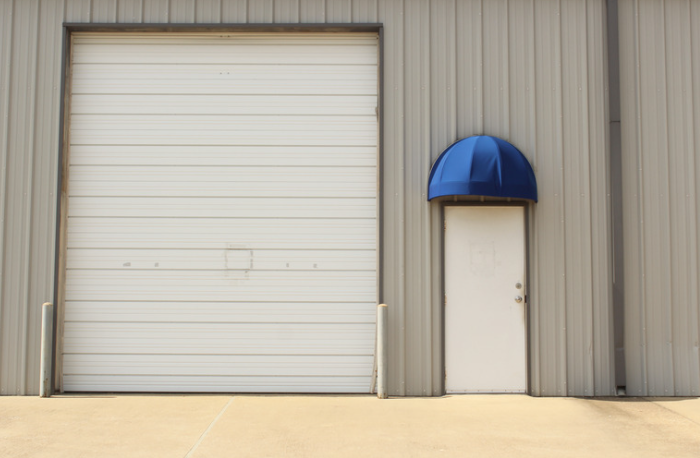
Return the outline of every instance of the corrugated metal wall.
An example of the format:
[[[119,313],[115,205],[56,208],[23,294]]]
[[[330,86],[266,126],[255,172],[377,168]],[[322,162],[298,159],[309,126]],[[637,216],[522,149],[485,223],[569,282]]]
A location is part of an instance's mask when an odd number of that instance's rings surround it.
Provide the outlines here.
[[[61,17],[64,6],[58,2],[18,1],[2,0],[0,6],[0,186],[0,394],[38,394],[41,303],[52,300],[53,290],[56,181],[58,164],[61,46]]]
[[[38,393],[39,305],[52,297],[53,255],[59,114],[61,22],[182,23],[384,23],[384,181],[384,302],[390,303],[390,393],[398,395],[438,395],[443,393],[441,213],[439,204],[426,202],[426,183],[431,164],[445,147],[460,137],[484,133],[508,138],[530,158],[539,181],[540,202],[532,209],[530,221],[532,388],[533,395],[605,395],[614,393],[608,179],[605,14],[605,0],[113,0],[0,0],[0,109],[2,113],[2,253],[0,388],[2,394]]]
[[[697,396],[700,392],[700,359],[698,341],[700,334],[700,304],[698,300],[700,201],[698,197],[698,182],[700,175],[700,31],[700,0],[672,0],[658,1],[620,0],[621,95],[625,271],[625,347],[627,366],[627,394],[636,395],[671,396]]]

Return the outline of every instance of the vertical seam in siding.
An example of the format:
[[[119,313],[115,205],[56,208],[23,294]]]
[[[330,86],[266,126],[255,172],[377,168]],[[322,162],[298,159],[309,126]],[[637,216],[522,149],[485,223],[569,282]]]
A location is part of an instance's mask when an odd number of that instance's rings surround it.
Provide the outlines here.
[[[606,101],[607,94],[605,33],[606,29],[604,4],[596,1],[598,8],[593,11],[598,13],[598,17],[591,17],[589,10],[593,1],[589,0],[587,4],[587,22],[594,30],[599,29],[601,35],[593,34],[593,41],[587,41],[587,55],[589,56],[587,72],[587,101],[596,96],[598,110],[591,110],[590,102],[586,104],[589,160],[588,185],[589,212],[591,241],[597,243],[592,247],[593,255],[590,270],[591,285],[597,285],[597,288],[591,290],[592,324],[590,337],[591,367],[590,379],[591,383],[589,395],[595,395],[608,386],[600,386],[598,380],[610,379],[609,365],[604,365],[611,360],[603,355],[611,345],[609,339],[603,339],[602,336],[608,336],[611,322],[605,318],[610,307],[609,295],[612,283],[607,261],[610,248],[608,241],[611,235],[609,221],[606,217],[608,208],[607,201],[608,190],[607,177],[609,169],[607,160],[609,151],[606,133],[608,131],[609,119]],[[594,178],[603,167],[603,181],[600,196],[595,203],[593,200],[595,186]],[[591,75],[592,70],[601,75],[601,95],[595,92],[597,77]],[[603,121],[596,130],[594,112],[603,112]],[[603,289],[605,294],[603,302],[598,302],[595,289]],[[602,149],[592,162],[592,151],[598,151],[594,144],[602,145]],[[605,274],[596,276],[597,265],[601,267]],[[600,50],[601,61],[596,61],[594,55]],[[593,235],[598,232],[595,227],[602,228],[601,237]],[[592,136],[597,132],[596,141]],[[603,139],[599,144],[598,139]]]
[[[590,396],[596,393],[596,364],[598,360],[595,353],[600,343],[595,341],[597,307],[604,305],[595,300],[595,289],[593,285],[604,286],[599,284],[596,278],[594,265],[598,258],[598,245],[593,243],[598,241],[595,232],[594,221],[597,221],[593,208],[598,203],[593,201],[592,182],[592,177],[594,173],[594,168],[598,161],[593,157],[591,119],[591,86],[595,83],[591,81],[591,70],[597,67],[589,58],[592,51],[591,40],[597,40],[596,35],[587,36],[584,45],[586,49],[585,90],[585,102],[584,109],[586,114],[583,118],[586,123],[586,140],[588,165],[587,178],[584,182],[587,186],[586,195],[588,202],[588,238],[591,244],[590,263],[588,271],[591,280],[590,299],[590,311],[591,327],[589,331],[586,351],[588,352],[588,384],[584,390],[585,394]],[[587,33],[594,24],[589,10],[591,1],[587,0],[584,5],[586,13],[585,29]]]
[[[646,298],[644,293],[645,271],[644,229],[643,184],[644,172],[642,168],[642,153],[643,149],[641,129],[642,108],[641,91],[641,64],[640,35],[639,0],[634,0],[634,31],[636,74],[636,109],[637,119],[635,120],[637,141],[637,199],[639,232],[638,247],[640,259],[641,276],[639,290],[640,303],[638,304],[640,312],[641,344],[642,348],[637,350],[641,352],[641,392],[637,395],[646,395],[648,385],[646,336]]]
[[[603,151],[598,169],[604,168],[603,179],[604,189],[601,198],[603,209],[600,216],[605,233],[605,239],[598,245],[602,247],[601,257],[599,263],[604,267],[606,274],[597,279],[602,282],[605,289],[605,309],[598,309],[598,325],[605,325],[598,330],[598,335],[603,337],[606,346],[597,352],[602,359],[598,366],[603,370],[603,375],[595,379],[594,395],[606,395],[610,396],[616,394],[615,369],[615,346],[613,312],[613,277],[614,273],[612,261],[613,247],[613,220],[611,212],[612,205],[611,184],[611,163],[610,159],[612,152],[610,140],[611,136],[610,83],[610,62],[608,58],[608,15],[607,2],[599,2],[600,37],[599,46],[603,59],[600,64],[602,91],[602,98],[603,122],[601,136]]]
[[[687,368],[681,376],[683,385],[676,390],[675,395],[683,393],[695,393],[697,386],[696,377],[698,365],[692,359],[694,345],[692,327],[687,327],[685,323],[697,323],[694,313],[697,308],[696,302],[688,299],[697,297],[697,293],[693,290],[695,286],[691,276],[694,272],[692,264],[693,257],[697,257],[697,248],[694,243],[693,236],[695,229],[692,224],[695,217],[695,206],[688,189],[693,186],[695,166],[693,155],[688,156],[687,151],[693,151],[693,110],[692,71],[693,67],[692,50],[692,22],[687,22],[691,16],[689,1],[685,0],[683,4],[683,9],[679,9],[682,34],[687,33],[690,56],[688,70],[689,80],[683,79],[683,92],[687,90],[685,85],[690,85],[690,94],[682,102],[684,115],[690,112],[689,131],[683,128],[682,169],[684,180],[684,194],[683,203],[680,207],[683,214],[683,230],[684,238],[683,243],[687,244],[687,252],[682,253],[683,257],[683,265],[686,269],[683,287],[683,315],[678,326],[683,337],[682,344],[687,345],[683,353],[683,358],[687,363]],[[683,56],[685,49],[681,49],[681,57]],[[691,110],[686,110],[689,105]]]
[[[426,6],[427,17],[424,21],[427,29],[425,33],[429,41],[422,49],[426,54],[421,60],[422,70],[424,74],[423,89],[423,125],[427,132],[423,139],[423,158],[419,162],[419,175],[423,181],[429,176],[425,169],[427,164],[428,171],[430,170],[431,160],[431,137],[433,133],[431,127],[431,87],[432,83],[430,71],[431,46],[430,48],[432,11],[429,2]],[[422,334],[421,363],[423,375],[421,390],[423,395],[432,392],[432,376],[431,369],[432,341],[431,337],[433,326],[432,317],[431,296],[432,286],[430,269],[423,269],[421,275],[425,281],[423,289],[422,310],[423,319]],[[430,204],[427,200],[427,195],[423,194],[427,187],[427,183],[421,186],[421,192],[419,201],[421,221],[421,266],[430,266],[431,255],[430,218]]]
[[[480,28],[480,33],[479,40],[480,38],[479,57],[479,67],[481,75],[481,82],[479,107],[479,134],[484,134],[485,124],[484,113],[485,107],[484,90],[483,86],[485,66],[484,65],[484,55],[485,51],[484,48],[485,44],[484,33],[484,0],[480,0],[479,8]]]
[[[402,378],[403,378],[403,394],[412,394],[412,380],[410,376],[414,355],[408,354],[406,333],[409,332],[409,326],[411,311],[407,297],[411,295],[407,290],[408,286],[406,279],[410,271],[410,267],[405,259],[412,259],[410,252],[411,229],[408,224],[412,214],[410,206],[410,197],[405,190],[410,186],[410,174],[411,162],[403,155],[399,174],[400,180],[400,195],[402,196],[401,211],[400,244],[401,276],[402,280],[400,284],[403,308],[402,331],[402,346],[404,350]],[[406,73],[414,69],[416,53],[410,54],[410,49],[405,43],[405,37],[411,32],[406,10],[406,1],[403,1],[402,9],[403,13],[402,35],[404,39],[403,52],[403,64],[402,73],[404,80],[408,79],[410,84],[414,84],[415,73],[411,78],[407,78]],[[404,84],[401,93],[403,107],[409,104],[413,110],[414,97],[408,95],[407,84]],[[406,145],[408,140],[406,136],[414,134],[406,129],[408,123],[407,117],[403,116],[403,129],[401,133],[402,145]]]
[[[606,92],[605,104],[606,118],[605,145],[608,151],[604,164],[606,168],[605,184],[606,188],[605,198],[606,208],[605,214],[608,237],[605,243],[606,249],[606,264],[608,271],[606,282],[609,289],[606,295],[609,304],[605,314],[608,324],[607,335],[610,343],[607,353],[609,359],[607,366],[610,372],[608,387],[610,395],[616,395],[618,382],[617,375],[617,349],[615,288],[618,280],[623,280],[623,276],[616,278],[618,262],[615,257],[616,231],[616,220],[620,219],[620,225],[624,213],[621,205],[616,207],[617,188],[613,184],[613,156],[617,157],[614,164],[621,160],[620,144],[621,130],[619,121],[621,112],[619,75],[620,59],[612,62],[611,55],[619,55],[619,9],[617,0],[601,4],[604,21],[602,31],[605,60],[603,64],[604,72],[604,85]],[[616,115],[614,120],[618,142],[614,151],[612,143],[613,107]],[[611,22],[610,12],[614,10],[615,23]],[[622,171],[614,177],[621,183]],[[624,262],[624,254],[618,259],[621,266]],[[611,28],[615,36],[608,35]],[[621,315],[624,323],[624,308]],[[624,358],[624,341],[623,346],[622,358]],[[614,96],[611,88],[614,83]],[[621,297],[625,298],[623,290]],[[622,190],[622,183],[618,188]]]
[[[662,10],[661,27],[663,32],[664,88],[664,126],[666,158],[666,193],[665,206],[669,217],[665,223],[669,242],[669,249],[666,255],[670,270],[664,273],[668,286],[668,306],[666,310],[667,320],[664,324],[664,334],[665,340],[664,345],[670,353],[671,374],[667,374],[671,377],[671,383],[667,385],[664,379],[663,394],[668,394],[669,387],[676,393],[675,380],[676,365],[673,338],[674,303],[677,297],[672,288],[673,283],[672,279],[675,271],[674,264],[673,246],[670,240],[673,231],[672,224],[673,211],[671,199],[672,177],[671,178],[672,159],[671,140],[669,136],[670,129],[669,122],[669,92],[668,75],[669,63],[668,42],[666,20],[667,20],[666,1],[661,6]]]
[[[532,299],[532,288],[528,288],[531,295],[529,299],[530,321],[530,332],[535,336],[531,336],[530,361],[531,370],[530,377],[530,393],[537,396],[542,396],[541,352],[542,348],[542,335],[540,327],[540,304]],[[532,37],[531,46],[533,50],[533,61],[530,84],[531,90],[531,101],[534,113],[532,117],[536,119],[537,107],[537,71],[538,51],[537,46],[536,7],[535,0],[531,0],[532,16]],[[529,236],[532,241],[532,251],[534,255],[533,266],[533,275],[528,275],[528,283],[535,285],[535,280],[539,282],[539,270],[540,260],[535,229],[536,221],[534,209],[532,216],[532,223],[533,228]],[[537,171],[537,126],[535,121],[532,131],[534,132],[533,139],[533,168]],[[532,304],[537,304],[536,308]]]
[[[590,52],[589,41],[595,37],[588,37],[584,41],[586,61],[585,78],[585,98],[586,102],[584,108],[587,116],[583,117],[586,123],[586,137],[588,170],[587,185],[588,183],[587,195],[589,202],[587,214],[588,219],[589,239],[591,243],[591,248],[589,269],[591,293],[590,315],[591,323],[588,338],[589,344],[585,350],[588,356],[588,367],[587,386],[583,388],[586,395],[595,394],[596,364],[595,352],[596,344],[595,338],[596,320],[596,310],[595,291],[597,283],[594,266],[594,261],[597,257],[593,254],[597,247],[592,245],[596,238],[595,234],[593,207],[595,203],[592,200],[592,175],[591,171],[595,163],[591,146],[591,103],[590,96],[591,80],[590,75],[591,63],[588,58]],[[589,1],[586,0],[584,5],[585,13],[585,31],[590,30],[591,22],[589,11]]]
[[[23,274],[25,287],[23,291],[20,305],[24,304],[24,311],[21,331],[24,335],[22,341],[22,356],[20,360],[25,367],[20,371],[23,394],[26,393],[27,387],[28,355],[31,345],[28,339],[30,335],[29,328],[30,324],[29,320],[31,304],[29,303],[30,291],[32,240],[31,234],[32,222],[33,192],[33,176],[35,157],[35,133],[37,110],[37,91],[39,52],[38,52],[40,32],[41,5],[37,2],[36,29],[36,38],[34,50],[27,50],[28,52],[35,51],[34,59],[33,80],[31,87],[31,101],[28,105],[32,111],[30,118],[30,123],[28,131],[28,146],[27,150],[28,158],[24,187],[26,191],[25,204],[26,217],[25,222],[25,244],[23,248],[25,265]]]
[[[611,321],[606,319],[611,303],[609,299],[612,286],[611,270],[607,261],[611,246],[608,242],[611,236],[610,222],[606,216],[608,209],[608,162],[609,150],[606,133],[609,129],[609,110],[606,102],[608,93],[607,76],[607,56],[605,42],[606,25],[604,3],[599,1],[599,17],[591,19],[587,13],[587,23],[593,22],[593,29],[597,21],[601,35],[594,35],[596,46],[587,42],[587,49],[589,56],[601,50],[602,61],[596,63],[595,58],[589,64],[595,70],[599,68],[602,75],[601,88],[603,92],[600,100],[603,116],[602,131],[598,134],[602,139],[602,151],[592,165],[590,162],[591,152],[597,149],[590,146],[595,118],[589,105],[587,104],[589,149],[589,171],[588,182],[590,228],[591,235],[597,232],[594,222],[604,231],[602,240],[594,236],[593,239],[597,241],[594,258],[599,266],[603,267],[605,274],[596,276],[596,268],[592,261],[590,274],[593,285],[599,286],[591,291],[592,307],[592,321],[593,325],[591,330],[592,360],[591,376],[592,384],[590,395],[611,394],[606,388],[611,384],[599,385],[598,380],[610,380],[609,359],[603,355],[609,353],[611,340],[600,338],[609,335]],[[604,169],[602,194],[597,202],[593,202],[594,177],[602,166]],[[589,66],[587,84],[587,100],[595,91],[595,77],[591,82],[591,69]],[[605,292],[605,303],[598,303],[595,293],[601,287]],[[598,210],[598,218],[594,210],[594,205]],[[596,334],[600,337],[596,341]],[[601,257],[601,244],[603,253]],[[586,4],[592,4],[590,0]]]
[[[565,168],[565,161],[563,135],[564,98],[563,89],[564,74],[563,63],[563,33],[562,0],[558,0],[557,8],[559,39],[559,53],[558,60],[559,70],[558,74],[559,78],[558,85],[559,92],[558,103],[558,122],[556,127],[558,140],[558,150],[557,152],[560,156],[560,161],[561,171],[559,179],[559,189],[560,191],[558,208],[560,217],[559,228],[561,245],[566,247],[566,233],[565,190],[563,182],[563,172]],[[560,365],[559,369],[562,379],[563,386],[558,387],[565,395],[569,393],[568,384],[568,370],[567,357],[569,352],[567,320],[566,287],[566,262],[567,254],[565,248],[561,255],[561,259],[564,270],[564,279],[560,281],[564,291],[559,293],[559,297],[563,296],[564,299],[560,309],[563,316],[561,316],[559,322],[563,324],[563,328],[559,330],[560,334],[560,338],[563,344],[563,350],[560,350],[558,361]]]
[[[690,45],[690,56],[698,56],[697,51],[694,52],[694,46],[693,31],[697,32],[698,29],[691,26],[693,14],[693,4],[697,8],[698,3],[692,3],[688,1],[688,16],[689,28],[691,36]],[[696,358],[700,357],[698,353],[698,338],[700,335],[700,320],[697,320],[700,310],[700,306],[696,302],[695,307],[695,323],[697,323],[694,330],[695,336],[695,341],[693,342]],[[693,147],[691,151],[697,151],[698,141],[698,134],[694,127],[697,121],[694,108],[691,112],[691,131]],[[691,65],[690,95],[691,107],[695,99],[698,90],[695,86],[696,77],[693,74],[693,66]],[[697,213],[698,179],[693,181],[694,186],[693,201],[693,209],[695,213],[695,219],[697,222]],[[696,275],[700,270],[700,255],[696,254]],[[691,387],[691,393],[697,395],[700,390],[700,386],[696,385],[695,387]],[[695,155],[692,155],[693,161],[693,171],[697,171],[697,159]],[[696,230],[696,248],[700,245],[697,239],[700,232]],[[700,374],[695,374],[696,382],[700,376]],[[700,366],[700,361],[697,362]]]
[[[459,43],[457,39],[458,22],[457,17],[457,1],[455,1],[451,12],[453,25],[455,46],[453,47],[452,62],[452,75],[450,75],[450,82],[454,95],[450,101],[451,107],[450,105],[452,120],[451,131],[451,137],[450,141],[456,140],[456,137],[458,129],[458,115],[457,102],[459,99],[459,93],[458,95],[459,86],[457,83],[457,79],[458,55],[459,57],[458,49]]]
[[[511,25],[510,18],[510,0],[505,0],[506,12],[505,48],[506,52],[504,63],[505,68],[503,72],[506,82],[505,87],[501,88],[502,97],[506,98],[504,104],[507,110],[508,114],[504,116],[504,120],[507,124],[503,130],[506,137],[510,141],[512,140],[510,131],[511,121],[511,112],[512,114],[510,99],[510,89],[512,86],[510,83],[510,29]]]
[[[621,119],[623,109],[622,105],[621,68],[620,47],[623,40],[620,35],[621,26],[620,5],[618,0],[610,0],[604,6],[605,28],[603,32],[606,60],[603,66],[607,69],[605,82],[607,90],[606,106],[607,118],[606,145],[609,151],[606,161],[607,171],[606,176],[607,196],[606,201],[608,206],[605,214],[609,219],[608,226],[611,236],[606,244],[609,252],[607,261],[609,268],[610,305],[608,315],[612,353],[609,366],[612,371],[612,394],[616,394],[617,386],[626,386],[626,356],[629,352],[624,324],[626,319],[625,302],[625,257],[624,246],[625,211],[623,197],[625,187],[622,181],[625,174],[622,166],[623,160],[622,138],[624,134]],[[622,345],[619,352],[617,344]]]
[[[405,288],[406,284],[405,248],[406,233],[405,214],[405,182],[404,178],[405,160],[404,155],[399,155],[400,166],[395,172],[397,180],[396,188],[401,203],[397,206],[398,212],[397,218],[399,223],[397,246],[398,279],[397,284],[398,293],[397,298],[401,308],[400,337],[399,336],[401,354],[399,360],[399,371],[400,381],[399,394],[406,395],[406,299]],[[406,56],[405,33],[406,22],[405,15],[405,0],[401,0],[401,28],[402,50],[401,66],[398,72],[401,76],[401,93],[398,95],[402,111],[405,107],[405,66]],[[401,130],[400,135],[395,134],[401,145],[400,151],[403,151],[405,130],[405,119],[402,115],[400,126]]]
[[[14,23],[15,1],[11,1],[10,5],[9,38],[7,45],[6,65],[4,65],[6,92],[4,108],[5,117],[3,124],[2,166],[0,179],[2,193],[0,199],[0,332],[7,321],[5,317],[9,310],[8,304],[3,300],[6,291],[4,271],[6,238],[5,228],[6,218],[7,182],[7,161],[9,153],[9,133],[10,111],[11,106],[10,99],[12,78],[11,67],[13,52]],[[3,345],[4,339],[0,335],[0,394],[7,394],[6,390],[9,386],[8,381],[10,371],[5,367],[5,359],[3,355],[9,353],[9,348]]]
[[[444,283],[444,233],[443,226],[444,222],[443,205],[439,211],[440,218],[439,222],[440,228],[438,232],[440,240],[439,262],[440,276],[440,283],[432,286],[439,289],[439,318],[440,316],[439,331],[440,365],[434,367],[439,368],[439,378],[440,382],[438,387],[441,391],[439,394],[445,394],[445,332],[444,319],[445,307],[444,296],[445,292]],[[458,102],[461,98],[459,92],[460,86],[458,83],[458,70],[459,66],[458,61],[461,54],[458,50],[460,45],[458,38],[459,23],[458,16],[458,0],[453,1],[452,15],[455,45],[453,48],[453,53],[452,57],[453,61],[451,80],[454,95],[451,102],[452,128],[450,138],[450,142],[457,139],[460,124],[458,119],[459,115]]]
[[[454,2],[453,21],[455,33],[454,35],[455,39],[454,53],[453,55],[455,83],[454,86],[454,98],[455,102],[461,99],[460,86],[457,82],[459,79],[459,65],[458,60],[461,53],[461,42],[459,39],[459,32],[457,15],[459,14],[459,8],[456,1]],[[457,108],[457,103],[454,104],[455,111],[454,115],[455,137],[456,137],[460,124],[459,110]]]

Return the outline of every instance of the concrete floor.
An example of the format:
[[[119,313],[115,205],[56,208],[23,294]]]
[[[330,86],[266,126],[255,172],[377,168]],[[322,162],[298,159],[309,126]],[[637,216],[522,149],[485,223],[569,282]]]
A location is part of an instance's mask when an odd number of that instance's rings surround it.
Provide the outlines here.
[[[0,457],[374,457],[602,457],[667,458],[700,457],[700,399],[658,398],[611,398],[607,399],[539,398],[518,395],[450,396],[439,398],[397,398],[379,400],[371,396],[318,396],[94,395],[66,395],[43,399],[36,397],[0,397]]]

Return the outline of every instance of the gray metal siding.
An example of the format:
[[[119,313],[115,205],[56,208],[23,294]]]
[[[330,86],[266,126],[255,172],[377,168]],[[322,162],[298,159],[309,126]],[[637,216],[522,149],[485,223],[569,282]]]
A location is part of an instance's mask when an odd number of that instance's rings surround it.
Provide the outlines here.
[[[533,161],[540,186],[540,202],[535,208],[531,229],[532,293],[534,356],[540,360],[533,365],[533,393],[545,395],[596,395],[611,394],[614,387],[613,377],[609,240],[610,236],[607,164],[607,89],[605,53],[605,5],[599,2],[562,2],[550,9],[534,8],[534,78],[531,85],[535,91],[533,135],[526,150],[535,152]]]
[[[698,226],[700,215],[697,184],[700,170],[698,133],[700,129],[700,53],[700,0],[637,1],[620,0],[621,99],[625,264],[625,340],[627,393],[633,395],[670,396],[695,396],[700,394],[700,358],[698,344],[700,333],[700,304],[698,300]]]
[[[26,394],[38,392],[39,376],[39,333],[42,302],[51,300],[53,295],[54,221],[58,134],[61,51],[61,24],[52,17],[61,17],[55,2],[21,1],[0,3],[0,16],[2,35],[0,49],[0,123],[0,195],[0,348],[0,394]]]
[[[530,214],[531,387],[533,395],[602,395],[614,393],[614,380],[611,306],[610,229],[607,164],[607,96],[604,0],[238,0],[66,0],[21,1],[0,0],[3,39],[0,46],[0,109],[2,113],[2,260],[0,384],[1,394],[38,393],[39,311],[41,302],[52,298],[59,111],[61,22],[182,23],[382,23],[384,44],[383,237],[383,300],[390,305],[390,393],[397,395],[442,395],[442,218],[439,204],[426,202],[427,177],[432,163],[443,149],[458,138],[483,133],[500,136],[517,145],[531,160],[539,180],[540,200]]]

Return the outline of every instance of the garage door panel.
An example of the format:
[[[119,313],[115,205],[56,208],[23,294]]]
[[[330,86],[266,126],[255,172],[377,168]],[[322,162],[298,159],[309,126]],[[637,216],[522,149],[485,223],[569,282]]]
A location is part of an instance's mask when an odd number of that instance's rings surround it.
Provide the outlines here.
[[[74,35],[69,133],[63,357],[63,387],[69,391],[133,391],[368,392],[373,374],[377,282],[378,72],[377,36],[372,34],[121,34],[79,33]]]
[[[175,96],[171,94],[107,94],[103,92],[96,94],[79,94],[74,92],[71,103],[71,112],[76,115],[87,115],[115,114],[130,115],[136,113],[154,115],[182,116],[207,114],[212,115],[277,115],[304,116],[315,115],[330,116],[340,114],[346,116],[376,116],[377,101],[376,90],[370,95],[349,95],[325,94],[318,96],[312,96],[308,94],[280,96],[276,95],[254,94],[233,95],[225,94],[184,94]]]
[[[92,270],[97,269],[150,271],[187,270],[238,270],[242,271],[254,269],[260,271],[364,271],[375,275],[376,263],[376,253],[372,250],[284,250],[268,250],[237,248],[229,249],[196,250],[110,249],[84,249],[72,250],[67,259],[67,270],[82,269]]]
[[[224,302],[150,301],[71,301],[66,303],[65,322],[159,322],[166,318],[169,323],[276,323],[357,323],[374,324],[376,315],[376,305],[374,301],[364,303],[354,302],[246,302],[228,301]]]
[[[192,65],[207,64],[221,65],[233,64],[297,65],[302,63],[309,65],[363,65],[372,66],[377,64],[376,46],[378,38],[369,36],[324,36],[311,37],[310,41],[302,40],[298,41],[291,37],[283,42],[276,37],[247,39],[242,37],[238,40],[218,40],[214,38],[204,38],[183,42],[165,40],[161,43],[138,41],[127,42],[118,36],[109,37],[84,34],[75,38],[72,58],[74,64],[166,64],[181,65],[186,62]]]
[[[99,32],[84,32],[75,37],[83,44],[104,45],[127,45],[152,46],[156,45],[177,46],[183,45],[192,46],[198,46],[263,45],[288,45],[303,46],[307,45],[320,46],[331,46],[335,45],[348,46],[367,45],[377,38],[375,34],[357,33],[319,33],[313,32],[285,33],[269,32],[271,33],[238,31],[234,33],[203,32],[199,33],[178,33],[148,34],[148,41],[144,42],[142,34],[130,34]]]
[[[342,198],[353,197],[375,198],[376,194],[376,179],[372,170],[356,167],[309,167],[291,171],[286,167],[275,166],[261,167],[221,167],[207,166],[191,167],[167,166],[85,166],[75,173],[79,176],[71,182],[71,195],[78,197],[92,196],[119,197],[270,197],[314,197],[318,196]]]
[[[377,81],[365,68],[357,66],[339,65],[286,65],[283,72],[276,71],[280,68],[267,65],[192,65],[182,66],[145,64],[139,65],[82,65],[77,76],[73,78],[72,87],[75,94],[164,94],[279,95],[286,96],[302,94],[307,95],[373,95],[377,95]],[[140,108],[132,113],[141,112]]]
[[[250,45],[244,44],[216,45],[209,47],[190,44],[169,44],[163,45],[141,44],[90,44],[77,39],[73,53],[73,62],[76,67],[82,64],[124,64],[131,65],[135,63],[147,64],[178,65],[185,61],[192,65],[267,65],[273,68],[282,65],[344,65],[373,66],[377,64],[376,57],[372,52],[376,47],[376,40],[365,40],[366,44],[349,43],[345,45],[313,45],[303,44],[299,45],[278,43],[274,46],[264,43]]]
[[[65,354],[128,354],[132,355],[181,354],[290,355],[372,355],[374,348],[372,340],[375,331],[373,324],[360,323],[192,323],[146,322],[138,323],[104,322],[66,322]],[[65,370],[70,372],[71,365],[66,365]]]
[[[329,126],[324,130],[311,132],[290,126],[284,131],[271,124],[261,127],[256,130],[238,129],[239,126],[223,127],[219,130],[209,130],[204,136],[202,131],[185,126],[181,129],[168,129],[135,131],[126,136],[124,129],[115,129],[108,125],[101,131],[75,129],[75,144],[99,146],[110,145],[151,145],[156,146],[163,145],[218,146],[222,145],[253,146],[259,145],[262,138],[266,146],[331,146],[337,144],[348,146],[371,146],[376,133],[370,132],[365,124],[355,129],[346,128],[341,132],[334,130],[334,126]]]
[[[268,49],[264,44],[260,46],[219,46],[203,51],[199,45],[181,45],[169,47],[146,45],[110,45],[104,46],[87,44],[74,48],[73,61],[77,68],[80,64],[131,64],[138,62],[145,64],[169,64],[174,66],[186,61],[195,65],[203,64],[222,65],[270,65],[273,72],[276,65],[327,65],[332,64],[343,65],[347,64],[373,66],[377,65],[376,58],[366,51],[376,47],[376,41],[373,45],[359,47],[354,45],[346,46],[286,46],[276,49]]]
[[[71,195],[76,195],[85,183],[89,184],[94,191],[110,182],[122,184],[129,183],[150,183],[167,184],[173,181],[202,183],[213,182],[220,186],[226,186],[229,182],[244,183],[249,186],[263,183],[269,187],[279,182],[281,186],[303,186],[307,181],[344,183],[360,185],[374,184],[376,189],[376,181],[373,170],[368,171],[366,167],[333,167],[323,166],[305,167],[292,170],[288,167],[273,165],[262,167],[225,167],[207,166],[191,167],[169,166],[114,166],[84,166],[79,171],[80,175],[71,181]],[[363,188],[358,187],[359,193],[363,192]]]
[[[306,271],[302,272],[258,271],[171,271],[167,272],[155,271],[148,272],[115,270],[110,272],[68,270],[65,288],[68,300],[105,300],[109,301],[128,300],[143,300],[226,301],[234,298],[239,301],[257,301],[332,302],[375,301],[376,274],[360,272],[324,272]]]
[[[321,146],[343,145],[348,146],[373,146],[376,140],[376,121],[368,120],[364,117],[354,117],[345,122],[337,117],[325,117],[321,119],[309,116],[302,120],[269,119],[255,124],[232,119],[221,120],[209,125],[203,118],[190,121],[171,120],[164,122],[156,120],[145,120],[141,123],[121,120],[89,120],[77,119],[73,122],[72,141],[77,145],[220,145]],[[314,130],[305,129],[309,124],[317,126]]]
[[[70,368],[71,374],[118,375],[174,375],[195,376],[204,372],[216,376],[277,376],[287,377],[310,376],[331,377],[335,376],[366,377],[365,367],[373,362],[372,355],[362,356],[334,356],[312,355],[308,356],[250,355],[154,355],[147,363],[134,355],[123,355],[101,354],[77,358],[69,353],[65,358],[66,363]]]
[[[163,131],[182,132],[181,136],[190,135],[203,141],[203,136],[218,135],[226,139],[226,144],[235,144],[236,137],[243,132],[250,132],[256,135],[272,132],[280,136],[296,134],[311,136],[322,136],[331,133],[338,135],[339,140],[344,134],[371,135],[376,134],[376,116],[356,116],[338,115],[334,116],[308,115],[285,116],[276,114],[252,116],[248,115],[224,115],[212,116],[205,114],[197,116],[134,114],[129,116],[109,114],[88,115],[74,114],[71,117],[72,141],[81,145],[83,136],[113,135],[120,132],[128,135],[124,140],[150,133],[153,138],[160,141],[166,139],[160,137]],[[261,144],[265,139],[255,136],[257,144]],[[328,144],[335,145],[343,142],[337,141]],[[309,124],[313,124],[314,129],[308,129]]]
[[[219,393],[223,392],[254,393],[367,393],[370,388],[370,377],[349,377],[345,376],[331,377],[266,377],[204,376],[182,376],[168,375],[162,376],[144,375],[138,376],[132,375],[120,376],[111,374],[102,376],[98,375],[72,375],[68,374],[64,376],[65,384],[72,387],[72,391],[79,392],[89,391],[110,392],[206,392]]]
[[[301,182],[292,188],[288,183],[292,180],[287,177],[281,177],[278,182],[206,181],[159,182],[155,181],[150,182],[128,181],[128,179],[100,182],[83,181],[75,184],[73,188],[76,197],[207,197],[274,198],[279,199],[280,193],[284,192],[287,198],[305,198],[317,195],[323,195],[328,198],[373,198],[376,194],[376,183],[358,183],[344,184],[342,180],[334,184],[331,177],[325,177],[321,180]]]
[[[186,218],[259,218],[264,217],[281,219],[294,218],[315,218],[319,216],[350,219],[359,218],[375,219],[376,215],[376,203],[374,198],[345,198],[341,199],[325,198],[308,199],[302,198],[229,198],[225,197],[217,198],[204,197],[200,198],[186,197],[175,198],[126,197],[104,198],[74,196],[71,202],[71,218],[119,217],[126,218],[145,216],[167,218],[175,217]],[[68,225],[75,223],[69,219]]]
[[[164,249],[168,248],[207,249],[284,249],[293,248],[303,250],[333,249],[341,247],[347,250],[375,250],[376,219],[363,219],[319,218],[309,219],[287,218],[282,222],[275,218],[211,218],[207,219],[187,218],[83,218],[80,223],[69,225],[67,231],[67,246],[69,250],[75,248],[145,248]]]
[[[276,146],[262,146],[258,145],[244,146],[229,145],[221,146],[143,145],[71,145],[71,166],[104,165],[108,166],[125,165],[154,166],[178,166],[255,167],[272,165],[290,168],[290,172],[307,167],[374,167],[378,164],[376,146],[347,146],[343,145],[323,146],[292,146],[288,145]]]

